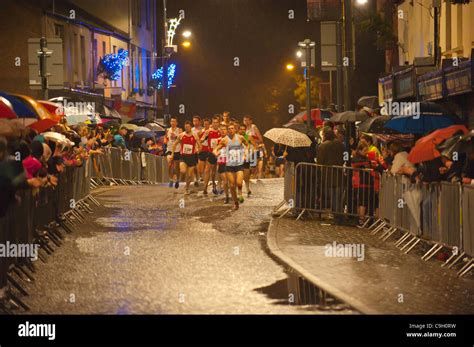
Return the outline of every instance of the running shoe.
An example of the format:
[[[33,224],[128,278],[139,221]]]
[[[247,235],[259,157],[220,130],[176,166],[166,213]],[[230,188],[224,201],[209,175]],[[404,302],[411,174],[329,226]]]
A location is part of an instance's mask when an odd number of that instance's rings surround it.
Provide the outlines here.
[[[229,204],[230,200],[227,196],[224,201],[224,204]]]
[[[238,210],[239,208],[239,202],[235,202],[235,204],[233,208],[233,210]]]
[[[214,195],[218,195],[217,187],[215,183],[213,185],[212,192]]]
[[[169,187],[172,188],[173,187],[173,183],[171,180],[169,183]]]
[[[179,181],[176,181],[174,186],[177,190],[179,187]]]
[[[251,197],[250,196],[252,193],[253,192],[249,191],[248,190],[247,197]]]
[[[358,228],[363,228],[365,223],[364,219],[363,218],[359,218],[358,224],[355,226]]]
[[[203,195],[206,196],[208,195],[208,192],[207,191],[203,191]]]
[[[220,188],[218,192],[220,196],[221,195],[224,193],[224,189],[221,188],[221,190]]]
[[[238,197],[238,199],[239,203],[243,203],[244,201],[244,199],[242,195]]]
[[[199,181],[196,180],[194,183],[194,186],[197,187],[199,186]]]

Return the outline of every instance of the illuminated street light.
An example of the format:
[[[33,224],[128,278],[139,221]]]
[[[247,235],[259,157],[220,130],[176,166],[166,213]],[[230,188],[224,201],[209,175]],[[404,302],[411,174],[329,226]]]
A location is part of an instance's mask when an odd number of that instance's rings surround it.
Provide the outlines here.
[[[368,0],[356,0],[356,4],[359,5],[364,5],[368,3]]]
[[[300,58],[303,56],[303,53],[300,51],[297,51],[296,55],[299,59]]]
[[[182,44],[183,47],[188,48],[191,46],[191,42],[189,41],[184,41]]]
[[[182,36],[186,38],[190,38],[192,34],[191,31],[187,30],[183,32],[182,35]]]
[[[290,71],[294,70],[295,66],[291,63],[289,63],[286,65],[286,69],[289,71]]]

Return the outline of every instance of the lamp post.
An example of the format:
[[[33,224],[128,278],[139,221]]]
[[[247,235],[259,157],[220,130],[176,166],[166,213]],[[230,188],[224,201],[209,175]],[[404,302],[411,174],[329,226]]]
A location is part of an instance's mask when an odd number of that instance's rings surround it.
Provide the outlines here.
[[[305,74],[306,86],[306,103],[307,125],[311,128],[311,79],[310,81],[311,75],[310,71],[311,69],[312,61],[311,56],[312,50],[315,46],[315,42],[313,42],[309,39],[305,39],[303,42],[299,42],[298,45],[300,48],[304,48],[306,52]]]

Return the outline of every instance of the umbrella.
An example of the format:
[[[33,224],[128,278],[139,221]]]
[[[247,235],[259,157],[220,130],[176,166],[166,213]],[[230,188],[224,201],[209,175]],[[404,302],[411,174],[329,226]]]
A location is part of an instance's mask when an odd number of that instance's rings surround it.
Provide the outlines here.
[[[311,110],[311,118],[315,127],[322,125],[324,121],[328,120],[331,118],[332,114],[330,111],[317,108]],[[306,123],[307,119],[307,115],[306,111],[304,111],[297,114],[297,115],[290,119],[288,123],[283,126],[285,126],[296,123]]]
[[[135,118],[137,119],[133,119],[128,122],[128,124],[134,124],[138,126],[143,126],[148,123],[150,122],[146,119],[142,118]]]
[[[359,108],[367,107],[373,110],[379,108],[379,101],[377,96],[364,96],[360,98],[359,99],[357,103],[357,104]]]
[[[474,143],[472,140],[474,136],[474,130],[470,130],[467,134],[463,135],[462,134],[456,135],[451,138],[444,141],[439,145],[436,146],[441,155],[445,156],[452,159],[454,153],[464,153],[468,152],[469,153],[474,151]]]
[[[121,119],[122,118],[120,114],[117,110],[109,108],[108,107],[104,105],[103,108],[103,112],[102,117],[104,118]]]
[[[54,119],[58,120],[64,116],[64,110],[63,108],[60,104],[49,101],[39,100],[38,103],[42,105],[50,114],[54,115]]]
[[[305,134],[310,137],[319,137],[319,134],[316,129],[309,127],[308,127],[307,123],[286,123],[288,124],[283,125],[283,127],[295,130],[304,134]]]
[[[165,130],[162,126],[157,123],[153,122],[154,123],[148,123],[145,127],[153,131],[165,131]]]
[[[134,132],[133,136],[136,138],[153,138],[155,137],[155,133],[149,130],[147,131],[138,131]]]
[[[17,116],[10,101],[3,97],[0,97],[0,118],[14,119],[18,117]]]
[[[51,113],[40,103],[36,100],[26,95],[12,94],[15,97],[21,102],[31,107],[35,113],[35,117],[33,118],[42,119],[49,118],[51,119],[58,120],[61,118],[60,117],[53,113]]]
[[[436,147],[440,143],[458,133],[466,134],[468,131],[466,127],[462,125],[454,125],[443,129],[440,129],[418,140],[415,145],[410,152],[408,158],[412,163],[418,163],[426,161],[429,161],[441,156],[441,154]]]
[[[51,119],[46,118],[35,122],[27,126],[37,131],[39,133],[41,133],[49,129],[55,125],[58,124],[58,121]]]
[[[0,119],[0,136],[11,137],[17,136],[16,135],[15,130],[12,123],[9,121],[5,119]]]
[[[134,124],[125,123],[127,124],[123,124],[122,123],[121,128],[125,128],[125,129],[133,131],[137,130],[138,126]]]
[[[378,116],[374,117],[370,117],[358,125],[358,130],[365,133],[384,134],[398,134],[398,132],[392,129],[386,128],[384,126],[391,118],[388,116]]]
[[[160,125],[157,123],[153,122],[145,125],[145,127],[153,131],[158,132],[165,131],[165,129]]]
[[[330,121],[336,123],[355,122],[360,121],[364,121],[369,118],[368,114],[366,112],[362,111],[346,111],[344,112],[335,114],[335,115],[330,118]]]
[[[121,127],[119,122],[117,120],[113,120],[108,122],[103,125],[104,129],[109,129],[113,128],[118,129]]]
[[[67,146],[73,146],[74,144],[75,143],[71,141],[62,134],[55,132],[46,132],[42,134],[45,139],[55,142],[63,144]]]
[[[148,127],[142,126],[138,126],[135,130],[135,132],[149,132],[151,131]]]
[[[386,127],[397,131],[401,133],[425,134],[434,130],[445,128],[455,124],[459,123],[459,119],[456,117],[447,113],[440,105],[432,102],[419,102],[419,109],[411,107],[402,115],[398,115],[394,117],[385,125]]]
[[[308,147],[311,145],[311,141],[309,137],[302,133],[292,129],[286,128],[274,128],[267,131],[263,136],[267,138],[273,141],[273,142],[281,144],[292,147]]]
[[[37,115],[30,105],[28,105],[24,103],[16,97],[12,95],[6,93],[0,92],[0,97],[1,97],[5,99],[10,103],[13,110],[19,118],[37,118]]]
[[[378,141],[386,143],[391,142],[398,142],[404,146],[410,146],[413,142],[415,138],[413,134],[374,134]]]

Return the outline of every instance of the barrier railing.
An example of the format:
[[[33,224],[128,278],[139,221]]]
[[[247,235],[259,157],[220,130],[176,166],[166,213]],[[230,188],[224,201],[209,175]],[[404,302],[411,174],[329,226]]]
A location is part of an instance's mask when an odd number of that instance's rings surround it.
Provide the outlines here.
[[[32,189],[24,189],[17,192],[21,203],[8,209],[5,216],[0,218],[0,243],[4,245],[8,244],[38,246],[41,251],[51,255],[54,251],[54,246],[61,246],[63,236],[57,227],[61,226],[66,232],[71,232],[78,224],[85,222],[85,213],[92,212],[91,204],[100,205],[92,196],[90,190],[91,186],[110,181],[134,184],[146,182],[151,184],[168,181],[168,166],[164,157],[114,148],[103,148],[103,154],[94,154],[79,167],[66,167],[64,172],[58,176],[58,184],[54,187],[41,188],[34,195]],[[29,257],[8,257],[0,256],[0,289],[4,288],[8,282],[17,289],[20,294],[27,295],[27,291],[17,279],[31,279],[34,271],[34,265]],[[8,291],[8,299],[27,310],[28,308],[13,292]],[[38,252],[39,259],[45,261],[45,254]],[[0,309],[4,308],[0,299]],[[24,267],[29,268],[32,272],[26,271]],[[18,277],[11,276],[14,272]]]
[[[296,211],[300,211],[299,217],[306,211],[323,212],[329,212],[335,215],[335,219],[339,219],[341,215],[353,216],[376,215],[378,208],[378,203],[380,184],[380,175],[372,170],[340,166],[326,166],[317,164],[305,163],[298,163],[295,168],[294,183],[294,199]]]
[[[374,235],[383,230],[380,238],[386,240],[398,230],[404,234],[394,244],[407,254],[423,239],[432,243],[431,249],[423,255],[422,259],[427,261],[445,247],[452,248],[453,254],[443,265],[451,267],[465,255],[474,255],[474,217],[471,212],[474,208],[474,186],[445,182],[426,184],[412,182],[405,176],[386,173],[380,175],[372,170],[348,167],[326,166],[309,163],[299,163],[294,168],[288,164],[285,176],[286,177],[284,185],[284,199],[300,219],[305,212],[331,213],[336,221],[342,221],[344,216],[367,216],[366,224]],[[457,273],[462,275],[468,272],[474,265],[471,258]],[[284,217],[288,210],[279,217]],[[374,223],[369,225],[370,220]]]

